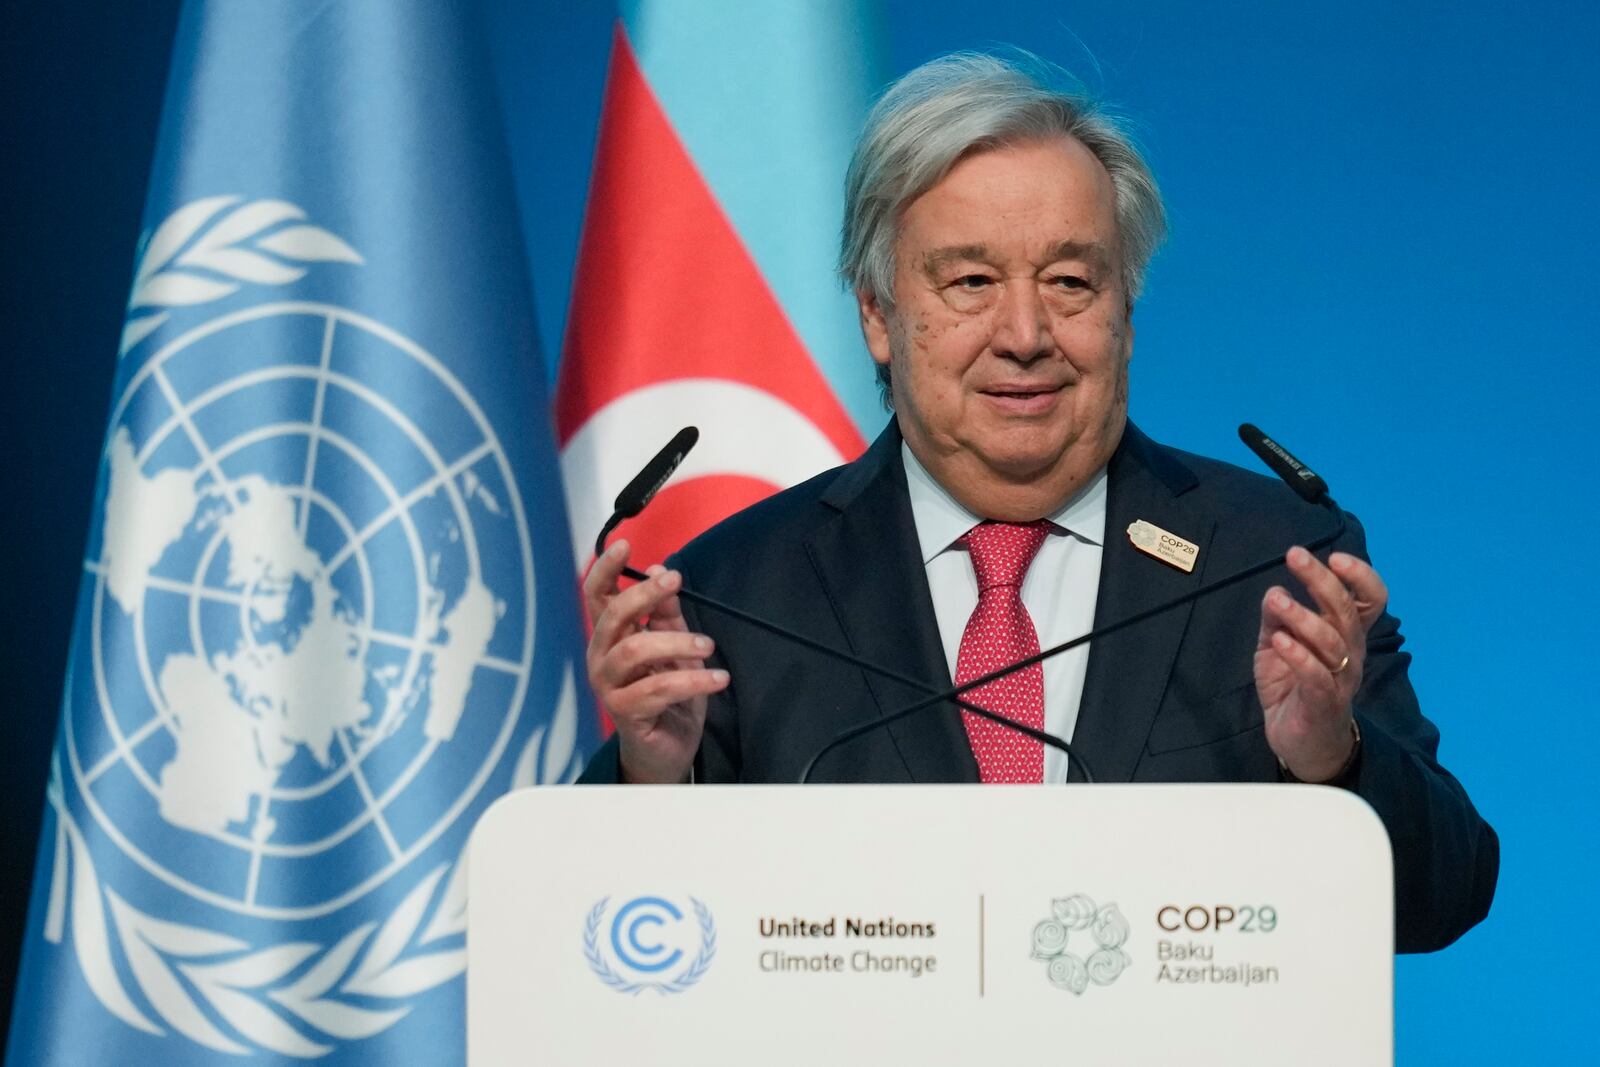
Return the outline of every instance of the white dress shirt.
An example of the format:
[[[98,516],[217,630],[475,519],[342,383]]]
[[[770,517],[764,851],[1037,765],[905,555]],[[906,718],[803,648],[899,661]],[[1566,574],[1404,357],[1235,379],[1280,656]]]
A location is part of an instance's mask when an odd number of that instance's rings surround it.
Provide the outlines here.
[[[1107,476],[1103,467],[1080,492],[1048,518],[1058,527],[1046,539],[1027,572],[1021,591],[1022,602],[1034,622],[1042,650],[1087,632],[1093,627],[1105,533]],[[977,579],[966,549],[956,542],[983,519],[969,512],[936,482],[903,442],[902,457],[907,476],[911,508],[932,597],[934,611],[951,678],[955,678],[961,638],[978,600]],[[1078,715],[1089,654],[1088,643],[1043,662],[1045,730],[1071,742]],[[1044,782],[1065,782],[1069,766],[1065,754],[1046,746],[1043,775]]]

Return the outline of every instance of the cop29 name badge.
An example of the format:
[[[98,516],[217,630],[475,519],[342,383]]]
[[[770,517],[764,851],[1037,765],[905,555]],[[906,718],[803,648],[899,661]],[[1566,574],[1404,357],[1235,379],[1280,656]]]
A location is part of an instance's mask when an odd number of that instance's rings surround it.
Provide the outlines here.
[[[647,989],[663,994],[682,993],[700,981],[716,956],[716,928],[708,906],[690,896],[686,908],[674,900],[656,896],[639,896],[613,906],[610,897],[603,898],[593,906],[584,923],[583,951],[590,969],[604,984],[618,992],[634,996]]]

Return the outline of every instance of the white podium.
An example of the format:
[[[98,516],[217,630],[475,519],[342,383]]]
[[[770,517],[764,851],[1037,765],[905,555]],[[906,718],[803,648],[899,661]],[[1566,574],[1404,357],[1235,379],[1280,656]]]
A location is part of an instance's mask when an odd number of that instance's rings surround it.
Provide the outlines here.
[[[517,791],[498,802],[479,823],[469,853],[468,1050],[470,1066],[628,1064],[780,1065],[1024,1063],[1242,1065],[1392,1063],[1392,861],[1385,829],[1361,799],[1337,790],[1307,786],[1130,786],[559,787]]]

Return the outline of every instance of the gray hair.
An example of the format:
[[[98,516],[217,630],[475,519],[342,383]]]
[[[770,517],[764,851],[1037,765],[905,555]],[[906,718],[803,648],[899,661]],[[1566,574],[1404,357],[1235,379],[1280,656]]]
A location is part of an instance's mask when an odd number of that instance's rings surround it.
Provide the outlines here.
[[[870,112],[848,168],[839,273],[853,292],[869,292],[884,307],[893,307],[894,249],[902,210],[942,179],[956,163],[974,151],[1063,136],[1083,144],[1104,165],[1113,185],[1123,288],[1130,308],[1141,291],[1147,266],[1166,233],[1166,216],[1157,184],[1138,147],[1104,107],[1086,95],[1054,88],[1061,71],[1025,54],[1013,61],[982,53],[958,52],[929,61],[906,74],[887,90]],[[888,367],[879,366],[879,379],[888,402]]]

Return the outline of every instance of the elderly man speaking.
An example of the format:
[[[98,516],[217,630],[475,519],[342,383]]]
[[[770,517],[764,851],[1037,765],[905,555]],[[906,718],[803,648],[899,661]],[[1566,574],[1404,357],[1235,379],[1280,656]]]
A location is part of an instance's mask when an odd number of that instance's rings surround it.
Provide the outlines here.
[[[1267,477],[1158,445],[1127,420],[1133,303],[1165,225],[1157,186],[1136,147],[1103,113],[1017,64],[969,53],[937,59],[903,77],[873,109],[849,169],[841,261],[893,419],[863,457],[762,502],[699,536],[647,581],[619,588],[629,546],[619,541],[596,562],[583,586],[593,624],[588,676],[617,729],[583,776],[589,782],[788,782],[839,731],[923,698],[923,691],[832,661],[708,610],[698,615],[675,594],[685,584],[942,690],[1114,621],[1325,532],[1330,517]],[[1102,780],[1152,782],[1294,781],[1339,784],[1365,797],[1386,824],[1395,851],[1397,949],[1420,952],[1446,946],[1487,914],[1498,871],[1498,840],[1436,758],[1438,731],[1420,712],[1383,582],[1369,562],[1354,518],[1326,561],[1291,547],[1277,576],[1234,586],[965,693],[972,703],[1067,739]],[[1064,782],[1069,761],[1024,735],[944,704],[830,751],[815,777],[848,782]],[[1179,553],[1147,551],[1163,535]]]

